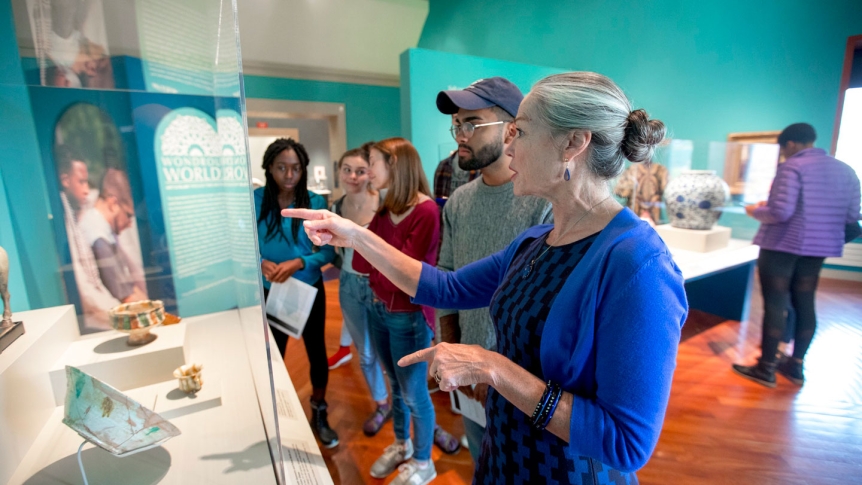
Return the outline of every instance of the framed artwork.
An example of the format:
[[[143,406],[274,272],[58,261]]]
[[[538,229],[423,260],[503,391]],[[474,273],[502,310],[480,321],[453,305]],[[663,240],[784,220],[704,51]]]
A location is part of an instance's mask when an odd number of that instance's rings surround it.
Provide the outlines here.
[[[728,135],[725,151],[724,178],[730,188],[731,196],[735,199],[746,199],[756,195],[746,188],[754,182],[759,186],[765,183],[767,192],[779,160],[777,142],[780,130],[770,131],[732,133]],[[762,196],[762,186],[756,196]]]

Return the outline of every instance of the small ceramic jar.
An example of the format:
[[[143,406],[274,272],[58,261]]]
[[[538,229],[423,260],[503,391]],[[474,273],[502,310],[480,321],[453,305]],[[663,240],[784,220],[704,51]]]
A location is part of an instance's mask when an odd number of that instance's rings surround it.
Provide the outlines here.
[[[180,390],[187,393],[195,393],[201,389],[203,383],[201,373],[203,365],[199,364],[186,364],[174,370],[173,376],[178,379]]]

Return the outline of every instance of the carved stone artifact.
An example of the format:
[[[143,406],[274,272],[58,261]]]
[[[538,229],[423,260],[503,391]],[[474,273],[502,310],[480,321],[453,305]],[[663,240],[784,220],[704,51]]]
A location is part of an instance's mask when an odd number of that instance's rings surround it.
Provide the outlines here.
[[[624,198],[627,206],[639,217],[648,217],[655,223],[659,223],[661,214],[662,198],[668,183],[668,169],[661,165],[656,163],[648,165],[642,163],[633,165],[622,174],[614,190],[615,195]]]
[[[22,322],[13,322],[10,300],[10,294],[8,290],[9,269],[10,267],[8,256],[4,249],[0,246],[0,299],[2,299],[3,308],[2,319],[0,319],[0,354],[4,350],[15,340],[19,337],[24,334],[24,326]]]
[[[12,314],[10,302],[10,295],[8,289],[9,268],[10,266],[8,256],[5,250],[0,246],[0,298],[1,296],[4,310],[2,316],[2,326],[10,326],[12,323]]]

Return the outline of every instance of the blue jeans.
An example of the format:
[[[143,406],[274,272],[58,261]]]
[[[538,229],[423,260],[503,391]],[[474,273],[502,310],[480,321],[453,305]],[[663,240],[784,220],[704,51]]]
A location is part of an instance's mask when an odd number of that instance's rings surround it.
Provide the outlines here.
[[[371,342],[366,309],[371,306],[373,295],[367,278],[341,270],[339,293],[339,301],[346,327],[352,338],[360,357],[360,366],[374,401],[382,401],[388,399],[388,393],[377,355]]]
[[[427,386],[427,363],[423,362],[404,367],[397,366],[397,361],[407,355],[430,346],[432,335],[421,312],[403,313],[390,313],[380,301],[375,301],[367,308],[372,340],[389,379],[392,392],[393,421],[396,438],[403,440],[410,439],[410,419],[412,415],[414,428],[414,457],[418,460],[430,460],[436,420],[435,412]]]

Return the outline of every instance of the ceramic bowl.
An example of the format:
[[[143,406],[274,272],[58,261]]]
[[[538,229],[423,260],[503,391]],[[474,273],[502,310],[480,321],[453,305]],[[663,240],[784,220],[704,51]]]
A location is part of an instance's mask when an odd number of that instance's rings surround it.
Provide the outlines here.
[[[161,325],[165,319],[164,303],[159,300],[144,300],[136,302],[127,303],[116,306],[108,312],[110,322],[115,330],[129,333],[128,344],[134,346],[146,344],[156,339],[157,335],[150,333],[151,328]]]

